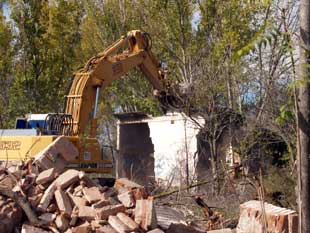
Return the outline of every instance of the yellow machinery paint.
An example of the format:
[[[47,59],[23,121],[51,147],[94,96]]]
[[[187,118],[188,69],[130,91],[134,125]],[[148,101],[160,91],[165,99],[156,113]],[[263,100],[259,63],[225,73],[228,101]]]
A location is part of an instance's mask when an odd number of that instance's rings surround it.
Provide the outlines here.
[[[41,151],[58,137],[55,135],[44,135],[40,136],[2,136],[0,139],[0,161],[7,161],[26,160],[33,157]],[[103,158],[102,152],[98,140],[95,138],[86,138],[84,139],[77,136],[67,136],[68,139],[73,142],[78,149],[80,153],[80,155],[78,159],[71,162],[68,167],[74,168],[88,172],[93,173],[97,173],[104,174],[104,178],[108,174],[112,174],[112,163],[111,159]],[[96,175],[99,177],[101,175]]]
[[[104,158],[98,140],[96,139],[97,121],[97,110],[99,95],[99,90],[108,86],[115,80],[120,78],[134,68],[139,68],[154,88],[154,94],[164,107],[167,103],[169,107],[176,103],[175,97],[180,95],[174,95],[176,89],[166,79],[167,69],[161,66],[161,62],[155,58],[151,51],[151,42],[148,34],[138,30],[129,31],[127,35],[122,37],[101,53],[90,59],[82,69],[75,73],[68,92],[65,99],[65,109],[64,114],[54,114],[53,117],[58,117],[56,127],[49,125],[45,128],[36,127],[40,135],[36,136],[15,136],[14,134],[10,136],[0,136],[0,161],[24,160],[34,156],[42,150],[60,135],[64,135],[76,145],[80,153],[79,159],[71,162],[68,167],[74,168],[105,177],[112,174],[112,159]],[[127,44],[127,49],[119,54],[116,53]],[[16,127],[16,129],[25,129],[21,128]]]

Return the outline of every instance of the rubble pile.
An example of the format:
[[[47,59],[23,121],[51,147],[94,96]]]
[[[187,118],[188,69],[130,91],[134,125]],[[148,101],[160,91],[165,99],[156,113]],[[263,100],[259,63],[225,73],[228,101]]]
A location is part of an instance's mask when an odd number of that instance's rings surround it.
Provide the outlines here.
[[[64,137],[60,137],[42,151],[33,159],[14,167],[7,166],[1,170],[0,179],[0,232],[20,232],[24,233],[49,232],[83,233],[94,232],[101,233],[150,232],[154,233],[167,232],[203,232],[181,223],[176,223],[165,229],[160,229],[157,219],[153,199],[143,187],[125,178],[116,180],[114,187],[103,187],[97,184],[83,172],[71,169],[67,170],[65,168],[69,161],[77,157],[78,152],[74,145]]]

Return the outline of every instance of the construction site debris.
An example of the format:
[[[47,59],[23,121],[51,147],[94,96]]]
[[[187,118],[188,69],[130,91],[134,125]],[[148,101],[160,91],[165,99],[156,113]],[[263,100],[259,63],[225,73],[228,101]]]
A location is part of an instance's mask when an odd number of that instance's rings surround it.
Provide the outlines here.
[[[64,136],[60,136],[43,150],[38,154],[35,157],[34,163],[38,166],[43,170],[49,169],[51,168],[55,168],[57,172],[61,173],[64,169],[68,163],[68,162],[78,158],[79,153],[78,150],[71,141],[70,141]]]
[[[123,193],[122,193],[117,196],[118,200],[127,208],[130,208],[134,206],[135,204],[135,202],[132,191],[127,191]]]
[[[167,230],[170,226],[172,223],[176,223],[185,222],[186,220],[185,216],[184,215],[181,211],[178,211],[168,206],[156,206],[155,208],[156,212],[157,220],[158,225],[163,229]]]
[[[1,169],[0,184],[0,232],[20,232],[27,233],[46,232],[50,233],[55,232],[78,233],[101,232],[103,233],[148,232],[158,233],[167,231],[157,224],[156,213],[153,200],[144,187],[124,178],[116,180],[114,187],[102,187],[98,185],[83,172],[71,169],[65,170],[63,164],[67,164],[70,159],[75,158],[77,152],[72,143],[68,141],[65,137],[60,137],[40,153],[32,160],[27,161],[14,168],[15,175],[14,176],[5,168]],[[188,225],[182,224],[182,229],[192,229]],[[175,220],[174,223],[181,223]],[[169,226],[169,232],[172,232]]]
[[[233,231],[233,230],[229,228],[224,228],[226,229],[222,229],[209,231],[206,233],[233,233],[236,231]]]
[[[135,222],[136,222],[140,225],[142,229],[147,230],[145,231],[150,230],[156,228],[157,224],[157,222],[155,210],[153,200],[152,198],[148,198],[150,199],[145,199],[137,200],[136,204],[135,213],[134,211],[135,217]]]
[[[298,216],[295,211],[275,206],[266,202],[264,203],[260,201],[253,200],[244,203],[240,205],[240,215],[239,222],[237,228],[237,233],[249,233],[272,232],[279,232],[298,233]]]
[[[175,224],[176,223],[172,223],[166,232],[169,233],[205,233],[206,231],[195,227],[189,226],[185,224],[181,223]]]

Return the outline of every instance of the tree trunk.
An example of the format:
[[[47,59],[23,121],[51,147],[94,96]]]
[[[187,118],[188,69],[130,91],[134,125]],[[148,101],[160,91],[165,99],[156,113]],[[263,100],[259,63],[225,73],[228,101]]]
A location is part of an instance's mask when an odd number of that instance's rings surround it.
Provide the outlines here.
[[[299,123],[300,145],[300,152],[298,164],[299,172],[298,171],[299,189],[299,195],[298,199],[300,220],[300,227],[299,232],[301,233],[310,232],[310,162],[310,90],[310,86],[309,82],[310,72],[309,66],[310,62],[310,57],[309,53],[310,49],[310,4],[309,0],[301,0],[300,13],[300,57],[299,78],[302,84],[299,90],[299,98],[298,102],[299,106],[298,119]]]

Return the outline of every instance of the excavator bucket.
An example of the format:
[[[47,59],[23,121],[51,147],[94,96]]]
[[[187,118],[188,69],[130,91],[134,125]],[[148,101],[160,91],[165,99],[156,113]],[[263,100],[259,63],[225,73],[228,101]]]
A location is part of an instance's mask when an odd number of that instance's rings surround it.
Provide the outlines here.
[[[170,86],[169,93],[165,93],[159,96],[158,97],[159,100],[161,104],[162,108],[164,112],[171,111],[181,111],[187,106],[188,100],[192,92],[192,86],[186,83],[182,83],[180,84],[176,84],[171,87]]]

